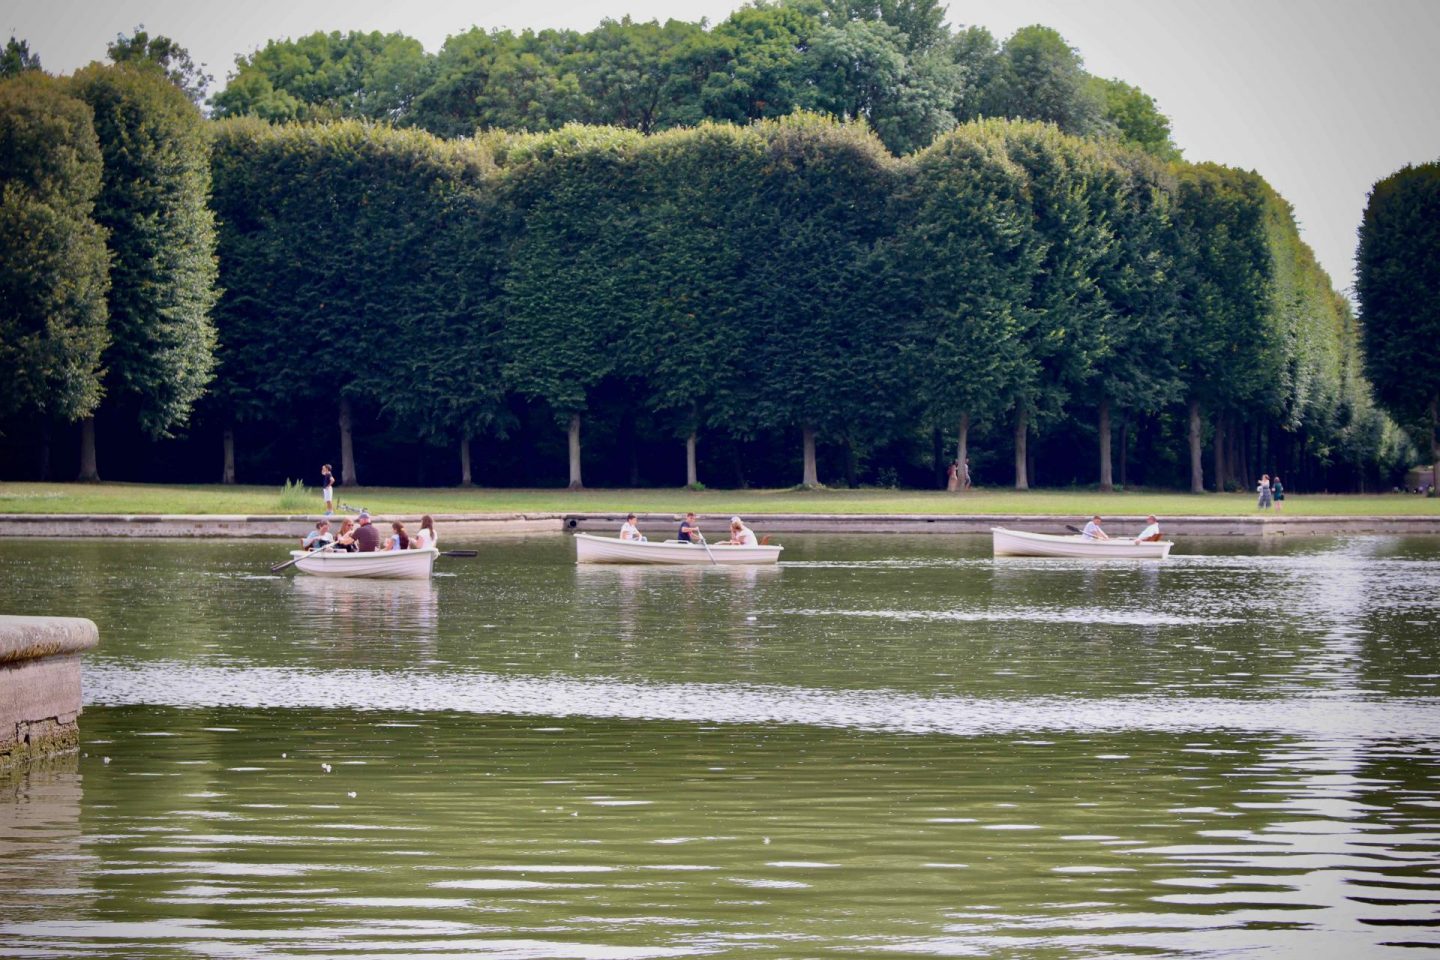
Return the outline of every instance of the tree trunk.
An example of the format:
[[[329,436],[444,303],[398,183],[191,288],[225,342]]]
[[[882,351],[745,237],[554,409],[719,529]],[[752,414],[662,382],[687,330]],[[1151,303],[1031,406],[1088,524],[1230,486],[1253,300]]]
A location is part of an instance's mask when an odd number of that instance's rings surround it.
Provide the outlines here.
[[[39,445],[37,453],[37,469],[38,479],[42,482],[49,481],[51,476],[51,438],[52,424],[48,416],[42,419],[40,430]]]
[[[1202,453],[1202,427],[1199,401],[1191,400],[1189,407],[1189,441],[1191,476],[1191,493],[1204,493]]]
[[[1098,429],[1099,437],[1100,471],[1099,488],[1101,492],[1113,492],[1114,487],[1112,470],[1110,400],[1104,397],[1100,402],[1099,409]]]
[[[852,439],[848,438],[845,441],[845,471],[847,488],[854,489],[858,488],[858,462]]]
[[[693,488],[698,485],[697,454],[698,435],[693,429],[686,439],[686,486]]]
[[[966,464],[968,457],[968,433],[970,426],[970,415],[967,411],[961,415],[959,423],[957,441],[957,457],[956,461],[960,484],[960,489],[964,491],[964,480]]]
[[[1432,468],[1432,491],[1440,484],[1440,394],[1433,396],[1430,405],[1431,424],[1430,437]]]
[[[341,483],[346,486],[354,486],[358,485],[353,452],[352,431],[352,409],[350,399],[342,397],[339,410],[339,424],[341,436]]]
[[[460,486],[465,487],[473,487],[473,479],[471,457],[471,437],[468,433],[462,436],[459,447],[460,456],[461,478]]]
[[[222,484],[231,485],[236,484],[234,433],[233,426],[227,425],[223,432],[223,457]]]
[[[581,417],[577,411],[571,415],[568,430],[569,471],[569,490],[576,490],[583,489],[581,473],[581,446],[580,435]]]
[[[81,436],[80,471],[77,480],[81,482],[100,482],[97,466],[96,454],[95,421],[93,416],[85,418],[81,422]]]
[[[803,473],[802,486],[809,488],[819,486],[816,463],[815,428],[807,426],[802,429],[803,455]]]
[[[1027,447],[1028,411],[1022,408],[1017,411],[1014,432],[1015,458],[1015,490],[1029,490],[1029,484],[1027,466]]]
[[[1215,493],[1224,495],[1225,489],[1225,417],[1217,416],[1215,420],[1215,436],[1211,443],[1212,453],[1215,460]]]
[[[1119,485],[1125,489],[1129,489],[1128,478],[1129,436],[1129,424],[1128,419],[1122,419],[1120,430]]]
[[[946,488],[948,475],[944,460],[944,439],[943,434],[939,427],[934,427],[932,431],[932,471],[935,480],[941,489]]]

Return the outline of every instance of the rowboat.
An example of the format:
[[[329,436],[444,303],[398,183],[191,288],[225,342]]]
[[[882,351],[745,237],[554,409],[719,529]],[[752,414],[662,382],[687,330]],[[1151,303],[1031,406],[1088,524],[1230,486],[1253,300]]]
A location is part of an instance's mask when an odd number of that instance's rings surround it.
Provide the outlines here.
[[[1160,541],[1136,543],[1131,539],[1091,540],[1079,535],[1058,535],[1024,532],[995,527],[992,531],[994,556],[1097,558],[1095,559],[1165,559],[1173,545],[1172,541]]]
[[[434,561],[439,551],[434,546],[421,549],[367,552],[319,551],[291,551],[291,556],[296,558],[295,566],[303,572],[314,576],[330,578],[409,579],[428,579],[431,575]]]
[[[723,544],[710,544],[708,553],[704,545],[675,540],[656,542],[626,540],[579,533],[573,535],[576,543],[578,563],[691,565],[753,565],[776,564],[783,547],[777,545],[742,546]]]

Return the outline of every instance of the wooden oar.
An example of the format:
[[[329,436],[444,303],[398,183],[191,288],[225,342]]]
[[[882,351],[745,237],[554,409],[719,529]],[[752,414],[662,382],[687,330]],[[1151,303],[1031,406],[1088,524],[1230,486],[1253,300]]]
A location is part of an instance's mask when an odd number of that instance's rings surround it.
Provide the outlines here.
[[[449,551],[440,552],[438,556],[447,557],[473,558],[478,556],[478,551],[474,550],[453,550]]]
[[[1083,530],[1073,525],[1065,524],[1065,528],[1070,531],[1074,533],[1083,535]]]
[[[714,565],[718,565],[718,560],[716,559],[711,551],[709,546],[702,533],[701,534],[697,529],[696,534],[699,538],[701,544]]]
[[[303,556],[293,558],[289,561],[271,567],[272,573],[281,571],[296,563],[301,559],[328,551],[335,547],[339,541],[333,541],[321,549],[308,552]]]

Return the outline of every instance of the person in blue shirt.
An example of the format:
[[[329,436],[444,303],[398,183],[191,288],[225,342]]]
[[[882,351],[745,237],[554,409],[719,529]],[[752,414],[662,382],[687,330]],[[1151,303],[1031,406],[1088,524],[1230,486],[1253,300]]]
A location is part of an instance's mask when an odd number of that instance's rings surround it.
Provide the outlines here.
[[[695,513],[689,512],[685,516],[679,528],[677,539],[683,542],[692,543],[700,543],[702,538]]]
[[[321,520],[316,523],[315,529],[309,532],[302,540],[302,549],[311,550],[327,547],[332,541],[329,531],[329,521]]]

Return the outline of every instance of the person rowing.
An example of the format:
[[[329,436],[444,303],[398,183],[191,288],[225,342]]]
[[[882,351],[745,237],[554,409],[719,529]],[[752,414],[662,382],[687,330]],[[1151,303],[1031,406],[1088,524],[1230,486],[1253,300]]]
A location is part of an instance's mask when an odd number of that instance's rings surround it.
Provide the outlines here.
[[[1147,518],[1148,525],[1138,534],[1134,540],[1136,544],[1147,542],[1159,542],[1162,536],[1157,518],[1153,515],[1149,515]]]
[[[678,531],[677,540],[688,543],[700,543],[703,537],[698,527],[698,523],[695,512],[688,512],[681,523]]]
[[[1101,527],[1102,519],[1100,515],[1094,515],[1091,520],[1087,523],[1082,532],[1082,537],[1087,540],[1106,540],[1110,539]]]

